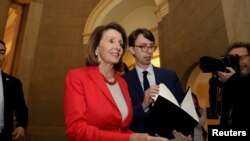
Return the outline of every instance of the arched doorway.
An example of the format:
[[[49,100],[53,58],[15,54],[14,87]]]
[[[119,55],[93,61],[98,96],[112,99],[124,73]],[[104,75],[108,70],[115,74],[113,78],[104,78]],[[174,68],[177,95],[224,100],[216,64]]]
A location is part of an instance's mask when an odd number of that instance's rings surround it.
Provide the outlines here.
[[[210,108],[209,99],[209,79],[211,78],[212,74],[210,73],[203,73],[199,67],[198,64],[192,71],[189,76],[186,87],[190,87],[192,91],[192,92],[196,94],[199,100],[200,106],[205,109],[208,108]],[[203,128],[207,129],[207,125],[214,125],[219,124],[219,119],[212,119],[208,118],[205,124],[205,127]]]
[[[140,27],[144,27],[150,29],[153,33],[156,39],[156,45],[160,46],[159,45],[158,30],[158,23],[161,18],[167,13],[167,0],[158,0],[154,1],[150,0],[118,0],[114,1],[110,0],[101,0],[98,5],[94,8],[87,21],[84,28],[83,37],[83,44],[86,44],[90,35],[94,28],[99,25],[106,24],[113,21],[120,23],[125,29],[128,35],[132,30]],[[123,58],[125,62],[129,68],[133,67],[134,63],[134,58],[127,49]],[[151,63],[156,66],[160,66],[159,51],[159,46],[154,54],[154,58]]]

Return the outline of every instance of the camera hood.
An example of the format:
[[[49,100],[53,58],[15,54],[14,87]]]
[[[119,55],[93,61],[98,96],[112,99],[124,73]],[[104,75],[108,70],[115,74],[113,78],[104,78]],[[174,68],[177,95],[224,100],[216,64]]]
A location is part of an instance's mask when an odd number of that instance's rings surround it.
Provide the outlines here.
[[[217,59],[212,57],[204,56],[200,58],[200,65],[199,63],[200,69],[204,72],[212,72],[220,70],[220,71],[224,71],[225,69],[226,68],[222,65],[221,64],[220,60]]]
[[[237,71],[239,70],[239,56],[237,55],[227,55],[225,56],[224,56],[219,59],[213,58],[214,57],[205,56],[201,57],[200,60],[200,65],[199,63],[200,69],[204,72],[208,72],[223,71],[227,71],[226,67],[231,67]]]

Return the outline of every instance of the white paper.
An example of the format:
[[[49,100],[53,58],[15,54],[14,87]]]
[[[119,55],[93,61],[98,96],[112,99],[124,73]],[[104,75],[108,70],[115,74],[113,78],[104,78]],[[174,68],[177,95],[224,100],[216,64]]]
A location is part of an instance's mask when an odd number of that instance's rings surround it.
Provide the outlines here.
[[[166,84],[162,84],[162,82],[159,86],[160,88],[159,95],[170,101],[176,105],[176,106],[180,107],[179,103],[177,101],[172,93],[165,85]],[[157,100],[157,97],[156,98]]]
[[[191,116],[198,122],[199,122],[199,119],[196,111],[195,108],[192,96],[191,88],[189,88],[187,93],[186,94],[186,95],[183,100],[181,104],[181,108],[185,111]]]
[[[159,95],[163,97],[182,109],[191,116],[198,122],[199,120],[198,116],[196,112],[192,97],[191,92],[191,91],[190,87],[182,102],[180,106],[178,102],[179,101],[177,101],[172,93],[165,85],[165,84],[160,83],[162,84],[159,85],[160,87]],[[158,95],[153,99],[156,101],[158,97]]]

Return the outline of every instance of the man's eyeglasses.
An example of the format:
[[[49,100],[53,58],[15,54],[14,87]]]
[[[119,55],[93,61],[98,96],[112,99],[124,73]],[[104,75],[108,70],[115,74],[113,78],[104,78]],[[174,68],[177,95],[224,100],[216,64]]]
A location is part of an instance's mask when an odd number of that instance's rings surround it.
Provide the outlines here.
[[[135,47],[137,47],[142,48],[140,49],[144,52],[147,52],[150,48],[151,51],[155,51],[157,47],[157,46],[153,44],[151,45],[135,45]]]
[[[249,58],[249,54],[244,54],[246,55],[240,55],[239,58],[241,60],[243,60],[247,58],[248,56]]]

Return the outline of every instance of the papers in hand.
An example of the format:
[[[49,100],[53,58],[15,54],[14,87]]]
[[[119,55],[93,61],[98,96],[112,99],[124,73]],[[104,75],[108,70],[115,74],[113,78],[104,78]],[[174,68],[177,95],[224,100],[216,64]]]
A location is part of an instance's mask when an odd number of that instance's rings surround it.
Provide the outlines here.
[[[150,110],[150,111],[149,115],[146,120],[146,125],[155,130],[156,133],[161,136],[166,137],[170,139],[174,138],[174,137],[171,131],[176,130],[184,134],[184,135],[188,135],[192,132],[194,127],[198,124],[199,119],[194,106],[193,99],[192,101],[191,89],[188,89],[188,90],[181,104],[179,104],[172,93],[164,84],[160,84],[160,91],[158,96],[154,97],[155,103],[154,101],[154,105]]]

